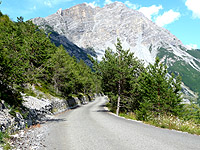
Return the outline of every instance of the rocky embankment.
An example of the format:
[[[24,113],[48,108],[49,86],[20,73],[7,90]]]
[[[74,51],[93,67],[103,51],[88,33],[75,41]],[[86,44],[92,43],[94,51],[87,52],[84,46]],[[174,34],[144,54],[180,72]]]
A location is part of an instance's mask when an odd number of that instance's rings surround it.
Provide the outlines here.
[[[39,91],[36,91],[37,95],[36,97],[31,96],[27,96],[24,94],[22,94],[24,102],[23,103],[24,110],[21,112],[11,110],[9,106],[2,100],[1,102],[0,100],[0,131],[3,132],[10,131],[8,132],[12,134],[15,133],[14,135],[11,135],[10,145],[14,147],[16,147],[16,149],[37,149],[42,146],[41,144],[43,137],[44,139],[43,135],[48,135],[43,133],[47,131],[48,130],[41,130],[38,128],[34,128],[36,127],[40,127],[40,124],[44,123],[53,119],[54,115],[59,113],[85,104],[92,100],[96,97],[96,94],[95,94],[91,96],[87,96],[73,97],[67,100],[55,97],[48,95],[48,96],[43,93]],[[41,98],[41,94],[46,95]],[[37,96],[40,95],[40,98]],[[1,150],[1,146],[0,149]]]

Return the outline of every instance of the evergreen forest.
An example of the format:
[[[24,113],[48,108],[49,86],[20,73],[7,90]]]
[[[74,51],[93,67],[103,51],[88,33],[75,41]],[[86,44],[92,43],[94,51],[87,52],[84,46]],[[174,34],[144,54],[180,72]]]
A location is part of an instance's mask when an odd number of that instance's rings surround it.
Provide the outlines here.
[[[100,84],[97,78],[91,68],[86,65],[83,60],[78,61],[76,58],[70,56],[62,46],[58,47],[51,43],[48,35],[46,35],[44,31],[40,29],[30,21],[24,22],[22,17],[18,18],[17,22],[13,22],[7,15],[0,14],[0,81],[0,99],[4,100],[12,106],[16,107],[20,107],[22,103],[22,100],[20,92],[24,92],[26,83],[33,84],[55,96],[66,98],[66,99],[74,94],[75,95],[81,93],[86,94],[100,92],[96,89],[100,89]]]

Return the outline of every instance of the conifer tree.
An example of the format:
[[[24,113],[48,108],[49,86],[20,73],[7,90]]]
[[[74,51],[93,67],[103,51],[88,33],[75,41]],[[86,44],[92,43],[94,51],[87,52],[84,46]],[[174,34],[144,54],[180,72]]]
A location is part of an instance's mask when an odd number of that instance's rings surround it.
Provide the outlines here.
[[[119,39],[118,38],[116,46],[115,44],[116,49],[116,53],[113,52],[112,49],[108,48],[105,52],[105,54],[102,61],[98,64],[99,74],[101,75],[102,79],[102,88],[105,93],[110,97],[110,102],[113,109],[114,110],[116,110],[116,113],[119,114],[120,110],[121,107],[121,111],[129,111],[129,107],[131,102],[131,88],[133,84],[134,84],[137,77],[143,69],[143,65],[135,56],[134,58],[134,54],[129,51],[131,50],[123,50],[122,45]]]
[[[138,78],[139,86],[139,91],[140,95],[138,98],[139,107],[138,116],[141,120],[146,120],[150,113],[159,114],[169,113],[170,114],[178,115],[182,107],[181,103],[180,105],[181,99],[180,91],[181,89],[181,81],[180,76],[179,76],[175,78],[173,73],[171,76],[168,76],[167,67],[162,65],[163,64],[159,62],[159,58],[156,58],[156,61],[154,65],[150,64],[147,68],[145,72],[141,73],[140,77]]]

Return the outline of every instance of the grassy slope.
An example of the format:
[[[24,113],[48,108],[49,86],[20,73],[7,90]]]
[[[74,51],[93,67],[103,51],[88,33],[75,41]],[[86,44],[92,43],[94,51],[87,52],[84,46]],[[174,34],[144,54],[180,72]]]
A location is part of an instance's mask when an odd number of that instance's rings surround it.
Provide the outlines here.
[[[174,72],[176,74],[177,71],[181,76],[182,78],[182,80],[186,86],[187,86],[192,90],[196,92],[200,93],[200,72],[197,71],[188,64],[181,60],[174,62],[173,65],[174,66],[169,66],[168,71],[170,72]],[[164,58],[162,57],[167,56],[167,58],[170,58],[175,59],[175,55],[169,50],[163,49],[165,48],[161,48],[160,47],[159,52],[157,56],[160,58]],[[200,51],[196,50],[189,50],[191,51],[186,51],[190,54],[195,57],[200,59]],[[197,62],[198,65],[200,65],[200,63]],[[165,62],[166,64],[166,59]]]
[[[196,92],[199,92],[200,94],[200,77],[199,79],[200,75],[200,72],[199,72],[194,69],[188,64],[184,63],[186,62],[180,61],[178,61],[174,63],[172,67],[171,65],[169,68],[170,71],[175,72],[179,72],[182,78],[182,80],[186,86],[187,86],[192,90]]]
[[[200,50],[188,50],[187,53],[188,53],[196,58],[200,59]]]

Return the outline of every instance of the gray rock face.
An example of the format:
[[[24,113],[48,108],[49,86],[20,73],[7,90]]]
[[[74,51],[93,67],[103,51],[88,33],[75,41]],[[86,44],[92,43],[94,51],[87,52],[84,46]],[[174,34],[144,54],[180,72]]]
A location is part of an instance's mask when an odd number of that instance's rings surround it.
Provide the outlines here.
[[[167,30],[158,26],[149,20],[141,13],[137,11],[127,8],[123,3],[119,2],[115,2],[108,5],[102,8],[97,7],[93,8],[86,4],[80,4],[68,9],[64,10],[59,10],[55,13],[45,18],[36,18],[32,20],[34,23],[43,27],[49,26],[55,31],[61,35],[65,36],[68,40],[72,42],[78,46],[84,48],[93,47],[96,52],[99,59],[101,59],[102,55],[104,54],[104,50],[108,47],[112,48],[118,36],[122,40],[123,46],[128,49],[129,48],[140,58],[148,63],[153,62],[158,52],[157,49],[162,46],[166,47],[172,47],[180,45],[183,46],[180,40],[179,40]],[[151,52],[149,50],[151,46]]]
[[[25,128],[25,121],[22,116],[19,112],[16,112],[16,116],[15,117],[13,116],[9,113],[11,111],[5,107],[4,108],[0,110],[0,131],[5,132],[6,130],[6,129],[10,128],[10,131],[11,133],[17,130],[19,130]]]

